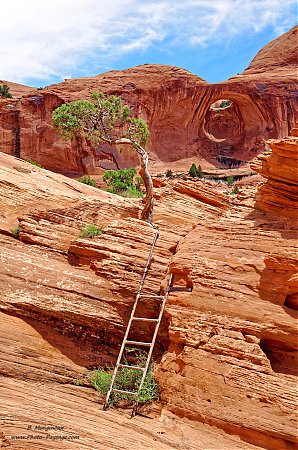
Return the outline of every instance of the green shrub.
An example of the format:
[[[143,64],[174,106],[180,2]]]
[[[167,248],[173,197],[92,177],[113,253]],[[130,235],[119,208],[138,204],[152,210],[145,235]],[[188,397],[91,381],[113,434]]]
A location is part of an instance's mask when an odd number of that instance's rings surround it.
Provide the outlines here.
[[[202,178],[203,177],[203,173],[201,165],[200,164],[197,168],[197,176],[198,178]]]
[[[173,174],[172,170],[169,169],[167,170],[165,175],[167,176],[165,177],[172,178],[173,178]]]
[[[90,177],[90,175],[84,175],[77,179],[77,181],[79,181],[81,183],[95,187],[96,187],[96,180]]]
[[[197,176],[197,172],[196,165],[193,163],[190,168],[189,170],[189,174],[191,177],[195,177]]]
[[[119,368],[118,370],[116,379],[113,386],[117,389],[126,390],[133,392],[137,392],[143,373],[138,370],[127,368]],[[140,403],[148,403],[159,398],[159,390],[158,385],[155,381],[152,374],[152,366],[150,366],[138,398]],[[91,382],[93,387],[104,395],[106,395],[110,386],[113,371],[112,369],[106,370],[101,368],[93,371]],[[110,405],[116,405],[120,401],[126,401],[130,403],[134,403],[134,396],[127,394],[113,392],[110,398]],[[142,367],[145,365],[146,355],[140,352],[139,353],[134,364]],[[126,360],[124,364],[128,364]]]
[[[9,88],[6,84],[2,84],[1,86],[0,84],[0,98],[13,98],[12,94],[9,92]]]
[[[103,230],[95,225],[93,224],[89,224],[81,231],[80,236],[82,238],[93,238],[96,236],[103,234]]]
[[[198,167],[193,163],[190,168],[189,170],[189,174],[191,177],[195,177],[202,178],[203,176],[202,168],[200,164]]]
[[[224,100],[220,103],[219,108],[225,109],[223,108],[225,108],[232,104],[232,101],[230,100]]]
[[[114,171],[110,170],[105,172],[103,176],[103,179],[108,186],[106,191],[126,197],[143,197],[144,193],[141,188],[142,180],[139,176],[135,178],[136,172],[136,168],[131,168],[129,169],[123,169],[118,171]]]
[[[231,190],[231,195],[235,195],[238,194],[238,187],[236,186],[235,185],[232,191]]]
[[[28,159],[27,162],[37,167],[44,169],[44,167],[38,163],[30,159]]]
[[[227,186],[231,186],[234,182],[234,176],[228,176],[227,179]]]
[[[18,224],[17,226],[12,229],[11,228],[11,233],[17,238],[19,237],[19,233],[23,231],[23,230]]]

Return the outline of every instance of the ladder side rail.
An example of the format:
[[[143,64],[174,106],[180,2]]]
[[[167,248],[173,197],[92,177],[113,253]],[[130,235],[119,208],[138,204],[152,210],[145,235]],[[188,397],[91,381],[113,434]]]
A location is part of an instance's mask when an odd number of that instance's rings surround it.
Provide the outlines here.
[[[154,348],[154,346],[162,318],[166,303],[170,290],[170,286],[172,285],[173,275],[174,274],[171,274],[169,280],[165,295],[161,307],[154,333],[152,339],[151,345],[148,354],[146,362],[141,380],[137,393],[138,393],[132,412],[132,417],[135,416],[137,409],[138,405],[138,401],[139,395],[144,383],[148,370],[152,355]]]
[[[131,313],[130,317],[125,334],[123,339],[118,357],[116,363],[113,373],[109,389],[106,398],[104,406],[104,410],[108,409],[108,404],[110,396],[112,392],[114,383],[117,375],[118,370],[122,357],[126,343],[127,338],[130,330],[134,315],[142,290],[147,274],[149,265],[151,260],[153,251],[156,244],[157,239],[159,235],[158,229],[155,234],[151,248],[148,256],[147,261],[136,297]]]
[[[142,291],[143,287],[148,271],[149,267],[152,257],[153,252],[156,244],[156,242],[159,236],[159,232],[157,229],[152,243],[152,244],[147,260],[146,265],[144,269],[143,275],[140,283],[139,288],[137,295],[140,295]]]

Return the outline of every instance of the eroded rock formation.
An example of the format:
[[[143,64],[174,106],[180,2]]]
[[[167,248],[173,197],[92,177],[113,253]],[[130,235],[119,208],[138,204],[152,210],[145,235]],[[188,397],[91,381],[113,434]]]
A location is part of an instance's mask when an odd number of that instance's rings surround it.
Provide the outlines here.
[[[272,140],[268,141],[269,148],[266,152],[259,155],[257,159],[251,164],[252,168],[258,172],[264,177],[268,179],[266,183],[260,187],[257,197],[257,204],[260,208],[270,212],[273,211],[279,215],[288,217],[297,220],[298,216],[298,143],[297,123],[295,128],[293,128],[291,135],[286,138],[279,140]]]
[[[101,147],[93,148],[83,142],[75,142],[71,145],[63,141],[52,128],[51,114],[54,109],[61,104],[72,100],[88,98],[91,92],[98,91],[120,95],[133,107],[134,111],[147,121],[151,132],[151,136],[148,148],[151,156],[151,163],[157,172],[170,166],[170,164],[189,158],[200,161],[204,159],[210,163],[218,166],[217,155],[224,155],[247,161],[264,149],[264,141],[270,138],[280,138],[287,135],[295,122],[295,98],[297,90],[297,80],[293,57],[296,46],[297,26],[261,50],[243,74],[233,77],[225,82],[210,85],[200,78],[182,69],[175,67],[160,65],[145,65],[122,71],[113,71],[93,77],[72,79],[39,90],[35,90],[18,100],[1,100],[0,105],[0,133],[1,151],[26,159],[31,158],[49,169],[64,173],[96,173],[99,168],[121,168],[137,164],[138,160],[134,154],[127,152],[120,154],[116,148]],[[232,106],[216,113],[209,108],[220,99],[228,99],[233,101]],[[274,59],[269,55],[274,48]],[[10,90],[14,94],[14,86]]]
[[[155,373],[161,387],[164,413],[152,426],[145,448],[159,449],[174,444],[180,447],[242,449],[255,447],[243,441],[273,450],[294,448],[296,429],[295,415],[296,387],[295,359],[297,354],[296,326],[295,235],[294,220],[277,216],[274,210],[270,212],[254,208],[253,189],[243,187],[236,199],[229,198],[209,181],[192,181],[156,179],[155,196],[156,205],[155,220],[161,231],[148,280],[148,289],[155,292],[165,286],[169,272],[175,273],[175,283],[193,287],[192,293],[171,293],[169,298],[155,351],[156,368]],[[57,424],[59,420],[73,433],[80,434],[86,448],[94,448],[99,427],[97,420],[81,428],[76,425],[76,411],[81,409],[105,421],[106,431],[102,431],[106,448],[115,448],[117,436],[111,436],[109,417],[117,422],[117,434],[128,422],[100,411],[102,399],[95,396],[85,387],[70,385],[87,370],[95,366],[114,363],[154,232],[149,225],[137,220],[142,206],[139,199],[124,199],[41,169],[3,154],[0,158],[2,168],[0,185],[1,225],[0,306],[4,331],[0,332],[0,346],[6,350],[1,354],[1,394],[5,404],[0,405],[4,438],[8,443],[10,434],[24,433],[23,423],[38,424],[40,420]],[[217,434],[213,441],[196,436],[197,443],[176,437],[171,441],[169,428],[165,428],[165,439],[153,442],[163,420],[170,423],[166,411],[220,428],[244,440],[240,442],[231,437]],[[105,233],[91,240],[79,238],[80,231],[88,222],[103,227]],[[18,222],[22,228],[17,241],[8,232]],[[144,339],[151,327],[135,330],[135,337]],[[142,313],[154,315],[154,304],[147,303]],[[131,441],[128,432],[121,448],[129,448]],[[138,433],[145,433],[145,424],[138,422]],[[36,389],[39,401],[31,395]],[[74,443],[64,442],[65,449]],[[41,407],[42,400],[50,409]],[[61,404],[65,409],[61,419]],[[69,416],[74,418],[70,425]]]

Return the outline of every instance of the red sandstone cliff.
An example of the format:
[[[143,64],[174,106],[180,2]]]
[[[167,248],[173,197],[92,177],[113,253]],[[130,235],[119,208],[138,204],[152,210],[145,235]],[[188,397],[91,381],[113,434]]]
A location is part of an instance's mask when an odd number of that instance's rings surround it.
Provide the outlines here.
[[[1,151],[26,159],[31,158],[49,169],[65,173],[96,172],[98,168],[123,168],[137,163],[136,157],[130,153],[119,154],[116,149],[101,147],[94,149],[76,142],[71,145],[61,140],[52,128],[51,112],[64,101],[87,98],[91,92],[100,90],[108,93],[119,94],[134,108],[135,112],[148,121],[151,133],[150,141],[148,146],[153,167],[166,169],[173,162],[189,158],[195,161],[204,159],[214,165],[218,164],[216,159],[217,155],[227,155],[248,161],[264,148],[264,140],[271,138],[279,138],[288,134],[295,121],[295,93],[298,89],[292,54],[296,45],[297,27],[287,33],[266,46],[253,60],[250,67],[241,75],[233,77],[225,82],[210,85],[200,78],[182,69],[161,65],[145,65],[122,71],[113,71],[97,76],[70,80],[33,92],[19,100],[0,100],[0,135]],[[210,111],[210,106],[220,99],[229,99],[233,101],[233,106],[218,112]],[[272,48],[278,57],[273,60],[270,55]]]

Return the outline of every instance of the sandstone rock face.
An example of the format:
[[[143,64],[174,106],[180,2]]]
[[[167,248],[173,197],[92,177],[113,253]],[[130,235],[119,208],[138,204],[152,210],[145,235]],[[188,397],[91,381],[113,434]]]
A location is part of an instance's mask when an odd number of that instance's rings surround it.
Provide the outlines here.
[[[94,448],[99,441],[98,430],[105,448],[132,448],[132,432],[137,431],[138,448],[225,449],[230,450],[252,448],[256,445],[270,449],[294,449],[296,429],[295,415],[297,341],[296,337],[297,291],[295,256],[296,237],[293,219],[278,217],[273,211],[255,210],[252,195],[254,189],[242,187],[237,198],[227,197],[213,182],[155,179],[155,223],[159,226],[160,235],[145,289],[156,293],[166,285],[170,271],[174,274],[175,285],[192,287],[192,293],[170,293],[155,352],[156,376],[160,384],[164,410],[160,418],[150,423],[150,434],[143,418],[122,434],[128,422],[116,413],[100,412],[102,399],[84,386],[70,385],[88,369],[115,362],[154,232],[149,225],[137,219],[142,206],[140,199],[123,199],[1,154],[0,159],[4,171],[0,172],[1,230],[0,278],[1,298],[0,344],[1,364],[0,391],[4,402],[0,405],[3,434],[2,441],[18,448],[9,437],[15,434],[25,434],[24,424],[62,423],[66,431],[82,436],[79,448]],[[102,228],[105,232],[92,240],[79,238],[80,231],[89,222]],[[241,442],[225,434],[208,435],[198,422],[203,422],[241,437]],[[196,420],[196,432],[184,422],[175,422],[169,413]],[[140,312],[152,317],[156,313],[154,303],[142,304]],[[144,339],[153,330],[144,327],[133,331],[135,338]],[[8,232],[18,221],[22,229],[17,240]],[[64,441],[60,448],[70,448],[74,443]],[[139,446],[143,433],[147,436],[143,447]],[[22,448],[32,448],[32,442],[28,441]],[[83,411],[83,418],[78,419],[78,411]],[[161,429],[165,439],[157,435]]]
[[[295,100],[297,89],[296,73],[294,69],[292,55],[296,48],[296,27],[286,34],[272,42],[259,53],[245,72],[224,82],[210,85],[200,78],[182,69],[175,67],[160,65],[145,65],[122,71],[113,71],[94,77],[73,79],[32,92],[19,100],[0,100],[0,133],[1,151],[26,159],[31,158],[49,169],[67,174],[87,173],[99,173],[100,169],[121,168],[139,164],[136,155],[127,152],[120,154],[117,149],[104,146],[93,148],[83,142],[65,143],[52,128],[51,114],[54,109],[61,104],[72,100],[88,98],[91,92],[98,91],[120,95],[132,106],[135,113],[147,120],[151,133],[148,149],[150,154],[152,170],[156,172],[163,171],[174,164],[178,167],[182,160],[207,163],[218,165],[217,157],[222,154],[248,161],[264,148],[264,140],[286,136],[295,122]],[[233,106],[216,113],[209,108],[220,99],[229,99],[233,101]],[[269,56],[271,49],[277,57],[273,63]]]
[[[289,137],[281,140],[271,140],[268,142],[270,149],[264,153],[260,154],[257,160],[251,164],[252,168],[257,171],[268,180],[259,190],[257,197],[257,205],[262,209],[268,211],[272,211],[276,213],[293,219],[297,219],[298,207],[298,139],[296,131],[296,127]]]

